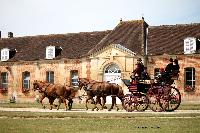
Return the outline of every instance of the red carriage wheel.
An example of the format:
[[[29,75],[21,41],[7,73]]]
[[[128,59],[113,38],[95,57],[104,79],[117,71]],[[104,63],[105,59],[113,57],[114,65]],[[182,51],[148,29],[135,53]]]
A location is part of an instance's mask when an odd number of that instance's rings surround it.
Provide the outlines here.
[[[160,101],[161,105],[162,108],[166,110],[164,111],[172,111],[176,110],[179,106],[181,102],[181,95],[178,89],[174,87],[170,86],[165,86],[164,89],[166,90],[164,95],[162,96]]]
[[[161,86],[155,86],[151,88],[150,88],[147,93],[147,96],[149,103],[148,105],[151,110],[155,112],[160,112],[165,110],[165,108],[161,106],[160,100],[163,92],[162,93],[163,89]]]
[[[126,94],[124,97],[124,109],[129,112],[130,112],[134,111],[136,107],[135,108],[135,104],[132,100],[134,96],[131,94]]]
[[[137,100],[136,104],[137,102],[136,106],[137,104],[136,109],[138,111],[145,111],[148,107],[148,102],[149,104],[148,99],[146,96],[147,95],[141,94],[138,98],[137,96]]]

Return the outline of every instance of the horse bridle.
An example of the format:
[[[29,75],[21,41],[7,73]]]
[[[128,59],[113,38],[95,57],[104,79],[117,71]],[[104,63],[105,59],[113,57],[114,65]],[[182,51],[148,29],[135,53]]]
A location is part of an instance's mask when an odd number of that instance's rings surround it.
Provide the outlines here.
[[[46,92],[46,91],[48,87],[51,83],[50,83],[46,86],[44,91],[40,90],[46,85],[45,82],[40,88],[39,85],[36,85],[38,86],[36,87],[41,89],[36,89],[40,92]]]
[[[44,91],[42,92],[46,92],[46,91],[50,84],[51,86],[51,84],[50,82],[46,87]],[[45,84],[41,87],[42,88],[44,88],[42,87],[46,85]]]
[[[90,84],[89,80],[88,83],[84,83],[79,80],[79,82],[82,82],[80,83],[84,85],[80,88],[83,88],[84,86],[84,90],[87,90],[85,88],[89,87],[88,86],[88,84]],[[84,92],[82,96],[87,96],[87,92],[85,91]]]

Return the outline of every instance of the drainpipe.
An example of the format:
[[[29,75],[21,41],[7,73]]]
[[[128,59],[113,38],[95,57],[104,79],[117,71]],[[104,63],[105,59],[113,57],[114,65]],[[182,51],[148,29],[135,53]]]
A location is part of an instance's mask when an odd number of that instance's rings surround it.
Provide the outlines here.
[[[147,42],[148,28],[148,24],[146,24],[145,20],[144,22],[144,17],[142,17],[143,23],[143,40],[144,40],[143,44],[143,48],[144,52],[143,50],[144,58],[143,56],[144,61],[145,62],[143,62],[145,67],[147,67],[147,59],[148,61],[147,54]]]
[[[144,61],[144,65],[147,67],[148,58],[147,53],[147,47],[148,49],[147,44],[147,38],[148,32],[148,28],[146,28],[145,31],[145,50]]]

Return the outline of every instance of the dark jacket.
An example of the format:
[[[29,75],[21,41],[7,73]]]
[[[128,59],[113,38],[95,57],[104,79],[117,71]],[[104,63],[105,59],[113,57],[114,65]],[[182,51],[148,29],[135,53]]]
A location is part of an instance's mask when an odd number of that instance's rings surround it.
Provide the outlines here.
[[[150,78],[150,77],[146,71],[143,71],[141,74],[141,79],[144,80],[149,80]]]
[[[165,72],[170,73],[173,71],[174,67],[173,63],[170,63],[166,66],[165,71]]]

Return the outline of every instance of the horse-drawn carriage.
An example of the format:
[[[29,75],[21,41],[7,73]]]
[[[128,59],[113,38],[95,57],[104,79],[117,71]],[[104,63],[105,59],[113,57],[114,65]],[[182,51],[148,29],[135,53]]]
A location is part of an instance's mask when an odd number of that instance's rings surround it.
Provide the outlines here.
[[[128,87],[130,94],[126,94],[124,97],[124,109],[129,112],[131,112],[135,110],[140,111],[145,111],[148,107],[152,110],[156,112],[161,111],[172,111],[176,110],[179,106],[181,102],[181,97],[180,93],[178,89],[172,86],[173,81],[174,83],[174,78],[178,78],[176,74],[175,77],[171,77],[171,78],[166,80],[160,79],[164,77],[159,77],[155,80],[141,80],[139,81],[135,79],[134,78],[132,82],[129,81],[131,80],[123,79],[122,80],[127,87]]]
[[[79,89],[83,89],[87,94],[86,103],[86,109],[88,109],[87,104],[89,100],[92,100],[92,103],[94,103],[94,107],[92,109],[93,111],[96,107],[98,109],[96,105],[98,102],[101,106],[103,110],[106,102],[106,96],[112,96],[112,105],[109,110],[111,110],[115,105],[118,111],[118,108],[115,97],[117,97],[121,100],[123,108],[128,111],[131,112],[135,110],[140,111],[145,111],[148,107],[152,110],[156,112],[161,111],[172,111],[176,110],[179,106],[181,102],[181,97],[180,93],[178,89],[172,86],[176,78],[177,80],[179,75],[179,67],[178,63],[175,65],[178,69],[175,68],[172,62],[171,65],[170,71],[160,71],[160,75],[154,80],[144,80],[142,75],[137,77],[136,77],[134,73],[131,83],[129,79],[121,79],[129,89],[130,93],[125,95],[124,94],[122,87],[116,84],[107,82],[101,82],[84,78],[79,78]],[[53,101],[57,98],[59,98],[59,105],[63,101],[67,110],[65,98],[72,104],[72,100],[75,96],[78,90],[68,86],[63,86],[59,84],[54,84],[43,82],[34,81],[33,86],[34,84],[34,90],[38,90],[42,93],[42,97],[39,101],[42,103],[43,98],[48,97],[52,110]],[[96,101],[93,99],[96,95]],[[102,102],[100,101],[102,97]],[[139,68],[138,66],[138,70],[140,70]],[[137,71],[134,72],[138,73]]]

